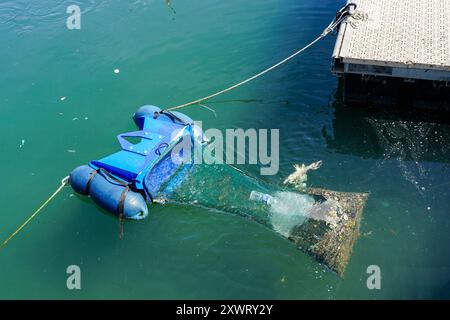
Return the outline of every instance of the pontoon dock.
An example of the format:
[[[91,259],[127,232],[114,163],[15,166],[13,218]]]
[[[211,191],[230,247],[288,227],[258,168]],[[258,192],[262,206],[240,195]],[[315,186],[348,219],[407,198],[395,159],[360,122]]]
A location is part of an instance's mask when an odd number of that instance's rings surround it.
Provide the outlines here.
[[[344,96],[353,100],[375,100],[385,98],[387,91],[405,91],[400,87],[415,85],[414,96],[420,100],[426,99],[426,95],[417,91],[433,89],[433,98],[444,99],[438,105],[449,104],[448,99],[444,98],[449,93],[450,77],[450,0],[355,0],[349,1],[357,5],[354,15],[340,26],[333,55],[333,73],[342,76],[344,85]]]

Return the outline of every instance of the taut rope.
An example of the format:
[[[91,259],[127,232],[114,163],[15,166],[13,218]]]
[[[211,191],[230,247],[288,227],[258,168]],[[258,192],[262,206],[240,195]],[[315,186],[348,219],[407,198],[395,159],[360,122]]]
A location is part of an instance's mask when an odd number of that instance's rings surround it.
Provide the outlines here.
[[[32,214],[22,225],[18,228],[0,245],[0,249],[1,249],[7,245],[10,240],[14,237],[42,210],[68,183],[69,179],[69,177],[68,176],[61,180],[61,184],[51,196],[35,211]]]
[[[348,4],[338,12],[337,16],[319,36],[308,44],[302,48],[298,50],[286,58],[280,61],[268,68],[258,73],[253,76],[231,86],[227,88],[206,96],[187,103],[167,108],[166,111],[171,111],[183,108],[188,106],[195,105],[233,90],[249,82],[258,78],[267,73],[291,60],[295,57],[303,52],[324,38],[329,34],[346,19],[353,14],[353,10],[357,6],[353,4]]]

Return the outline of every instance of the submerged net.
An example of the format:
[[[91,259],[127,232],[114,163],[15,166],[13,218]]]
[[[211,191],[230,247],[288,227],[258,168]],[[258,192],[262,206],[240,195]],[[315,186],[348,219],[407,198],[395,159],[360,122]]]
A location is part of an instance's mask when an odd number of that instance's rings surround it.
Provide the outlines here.
[[[359,193],[343,193],[320,189],[310,189],[294,190],[272,185],[250,176],[239,170],[229,165],[214,165],[196,164],[183,173],[183,177],[176,177],[164,185],[157,196],[168,201],[205,207],[236,214],[253,220],[276,232],[280,235],[294,243],[297,247],[311,255],[337,273],[342,275],[349,260],[353,245],[358,236],[359,226],[367,194]]]
[[[348,193],[316,188],[310,188],[302,190],[307,194],[322,197],[327,200],[321,204],[326,206],[322,206],[320,215],[325,215],[326,219],[307,219],[303,224],[295,226],[288,238],[299,248],[307,252],[318,260],[326,265],[341,276],[343,276],[352,252],[353,247],[359,235],[359,230],[363,212],[368,197],[368,193]]]

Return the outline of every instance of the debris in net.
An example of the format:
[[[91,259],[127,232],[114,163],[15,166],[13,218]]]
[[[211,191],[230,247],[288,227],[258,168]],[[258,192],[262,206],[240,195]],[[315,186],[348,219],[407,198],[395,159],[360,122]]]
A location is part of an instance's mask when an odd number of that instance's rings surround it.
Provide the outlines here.
[[[240,215],[259,223],[272,230],[294,243],[297,248],[307,253],[342,277],[350,258],[353,246],[359,235],[360,222],[368,195],[364,193],[347,193],[328,190],[297,187],[293,190],[284,188],[278,189],[246,174],[240,170],[231,166],[215,165],[197,165],[185,180],[175,189],[170,189],[168,194],[169,200],[178,203],[188,203]],[[214,185],[214,188],[204,188],[209,185]],[[303,176],[300,181],[305,181]],[[290,180],[295,184],[296,180]]]
[[[340,209],[338,202],[333,199],[328,199],[322,203],[316,204],[307,212],[306,216],[310,219],[318,220],[326,222],[329,226],[333,228],[337,227],[339,220],[338,213]]]
[[[322,197],[323,201],[315,205],[307,211],[306,215],[308,218],[304,223],[296,225],[290,232],[289,239],[294,242],[297,247],[305,251],[337,273],[342,277],[349,260],[354,244],[359,236],[360,223],[365,205],[368,198],[368,193],[353,193],[339,192],[317,188],[306,188],[307,174],[308,170],[317,170],[323,162],[319,161],[308,166],[303,165],[294,165],[296,171],[287,178],[284,183],[293,185],[301,192],[317,197]]]
[[[336,225],[332,226],[326,221],[320,220],[309,219],[304,223],[295,227],[292,231],[289,239],[294,242],[296,246],[304,250],[321,262],[340,275],[343,276],[346,267],[350,258],[354,244],[359,236],[360,223],[365,205],[368,198],[368,193],[353,193],[339,192],[317,188],[308,188],[301,191],[314,196],[321,196],[327,200],[332,199],[339,203],[339,211],[330,211],[329,215],[333,216],[337,215]]]
[[[322,161],[318,161],[306,166],[303,164],[300,165],[296,164],[294,165],[295,171],[284,180],[284,184],[290,184],[294,186],[295,187],[306,187],[307,176],[307,172],[311,170],[316,170],[320,168],[322,164]]]

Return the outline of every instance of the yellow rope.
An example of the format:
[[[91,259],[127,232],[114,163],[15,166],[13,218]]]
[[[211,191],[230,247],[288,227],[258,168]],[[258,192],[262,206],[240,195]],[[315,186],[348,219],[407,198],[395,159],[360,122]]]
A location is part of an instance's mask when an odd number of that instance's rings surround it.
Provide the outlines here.
[[[227,88],[202,98],[183,104],[166,109],[167,111],[171,111],[200,103],[215,97],[230,91],[247,83],[267,73],[292,59],[313,45],[333,31],[340,23],[346,19],[346,16],[342,16],[338,19],[333,20],[325,30],[315,39],[304,47],[282,60],[270,67],[249,78]],[[36,211],[15,231],[0,245],[0,249],[6,246],[10,240],[14,237],[37,215],[67,184],[69,180],[69,177],[65,177],[61,182],[61,184],[58,188]]]
[[[36,215],[54,198],[68,183],[69,177],[65,177],[61,182],[61,184],[56,190],[39,208],[15,231],[0,245],[0,249],[1,249],[7,245],[9,241],[19,233]]]
[[[165,110],[171,111],[200,103],[235,89],[269,72],[292,59],[309,48],[315,44],[320,40],[325,37],[330,33],[343,21],[348,17],[344,16],[337,20],[338,21],[333,20],[327,28],[315,39],[305,46],[279,62],[253,76],[242,81],[227,88],[199,99],[186,103],[176,106],[170,107]]]

